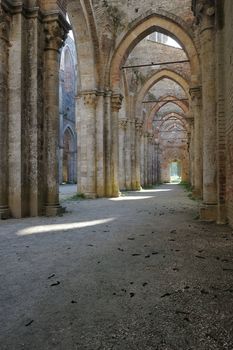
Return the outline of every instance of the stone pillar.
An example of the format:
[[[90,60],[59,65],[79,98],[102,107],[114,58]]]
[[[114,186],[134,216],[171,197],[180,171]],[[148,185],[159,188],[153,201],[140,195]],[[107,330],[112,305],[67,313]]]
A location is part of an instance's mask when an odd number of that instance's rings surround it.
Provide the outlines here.
[[[114,197],[118,197],[119,195],[118,171],[118,163],[119,149],[118,120],[119,110],[120,110],[123,97],[121,94],[113,94],[111,100],[112,115],[111,126],[112,133],[111,146],[111,164],[112,194],[110,194]]]
[[[8,87],[8,44],[9,46],[8,37],[8,25],[9,25],[7,17],[3,12],[0,12],[0,219],[6,219],[9,217],[8,198],[8,109],[7,105]]]
[[[125,149],[126,133],[127,123],[128,121],[124,119],[120,120],[119,121],[119,186],[120,190],[125,190],[126,188],[126,172]]]
[[[189,162],[190,160],[189,169],[189,182],[190,182],[192,187],[194,187],[195,170],[194,155],[194,140],[195,136],[194,123],[194,119],[192,118],[189,119],[190,127],[190,137],[189,154]]]
[[[104,92],[98,92],[97,96],[96,115],[96,193],[97,197],[104,197],[105,193],[105,184],[106,180],[105,175],[105,169],[104,154],[105,150],[104,145],[105,140],[104,139]]]
[[[126,135],[125,140],[125,180],[126,190],[132,190],[132,175],[131,177],[132,169],[131,148],[131,124],[129,120],[128,119],[127,123],[125,135]]]
[[[212,0],[197,0],[195,9],[197,20],[199,24],[199,28],[202,77],[203,128],[203,204],[200,209],[200,218],[204,220],[216,220],[217,216],[217,185],[216,181],[217,177],[216,146],[216,102],[215,79],[215,30],[214,25],[215,15],[215,8]]]
[[[157,167],[156,162],[156,145],[154,142],[153,147],[153,184],[154,186],[157,182],[156,167]]]
[[[53,20],[51,21],[45,22],[45,39],[46,41],[44,57],[44,96],[45,130],[45,171],[46,177],[45,181],[46,187],[46,193],[45,214],[48,216],[52,216],[61,213],[61,207],[59,204],[59,150],[58,146],[59,138],[59,55],[60,55],[59,51],[65,39],[65,33],[58,21]]]
[[[140,161],[140,179],[141,185],[143,188],[145,184],[144,171],[144,137],[142,132],[140,142],[140,150],[141,154]]]
[[[158,184],[160,181],[160,175],[159,160],[159,147],[158,138],[155,143],[155,154],[156,170],[156,183]]]
[[[136,170],[136,190],[140,190],[141,188],[141,178],[140,174],[141,156],[141,146],[142,130],[143,122],[136,120],[135,123],[136,130],[135,147],[135,152]]]
[[[111,172],[111,141],[112,137],[111,122],[111,101],[112,91],[109,90],[105,92],[105,110],[104,131],[104,136],[105,134],[104,140],[105,160],[105,193],[107,197],[111,197],[112,193]]]
[[[96,198],[96,106],[97,98],[96,91],[92,91],[86,91],[81,93],[83,99],[83,103],[85,108],[85,128],[86,134],[85,132],[86,141],[85,139],[86,151],[86,162],[85,166],[86,170],[86,185],[84,189],[84,193],[85,197],[90,198]]]
[[[136,170],[136,123],[135,119],[131,120],[130,121],[130,137],[131,161],[131,190],[137,190],[137,182],[136,175],[137,177]]]
[[[144,135],[144,186],[147,187],[148,185],[148,135],[147,131]]]
[[[192,183],[192,171],[191,156],[191,130],[188,133],[187,131],[188,143],[187,141],[188,145],[188,156],[189,158],[188,157],[189,169],[189,181],[192,185],[191,181]],[[183,178],[183,176],[182,177],[182,181],[186,181]],[[191,125],[190,128],[191,129]],[[183,171],[182,174],[183,175]]]
[[[202,93],[200,87],[194,87],[190,89],[190,93],[192,102],[191,107],[194,120],[194,168],[193,166],[194,174],[194,184],[193,195],[198,198],[202,198],[202,187],[203,181],[202,177],[203,175],[202,152],[203,152],[202,145],[203,140],[202,133],[203,131],[201,126],[202,124],[202,117],[201,113],[202,103]]]
[[[148,135],[148,186],[152,186],[153,182],[153,135],[149,134]]]

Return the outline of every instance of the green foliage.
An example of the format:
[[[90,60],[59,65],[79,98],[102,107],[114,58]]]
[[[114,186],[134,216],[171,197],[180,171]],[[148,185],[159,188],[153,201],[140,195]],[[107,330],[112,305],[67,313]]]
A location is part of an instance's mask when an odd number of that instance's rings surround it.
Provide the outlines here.
[[[84,193],[78,193],[69,198],[69,200],[74,201],[86,199],[86,197]]]
[[[182,186],[188,193],[189,191],[188,196],[191,200],[196,200],[195,196],[194,198],[192,192],[193,189],[190,183],[186,181],[182,181],[178,184],[181,186]]]
[[[182,181],[178,184],[183,187],[184,187],[185,190],[189,192],[193,191],[192,190],[192,187],[190,183],[186,181]]]

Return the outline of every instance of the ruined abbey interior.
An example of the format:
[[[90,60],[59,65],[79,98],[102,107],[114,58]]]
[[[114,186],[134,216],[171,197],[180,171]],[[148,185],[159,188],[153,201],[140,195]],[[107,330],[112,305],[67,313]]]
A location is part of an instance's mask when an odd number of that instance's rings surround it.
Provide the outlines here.
[[[0,267],[0,350],[44,350],[48,349],[75,350],[233,350],[233,344],[233,47],[233,0],[0,0]]]

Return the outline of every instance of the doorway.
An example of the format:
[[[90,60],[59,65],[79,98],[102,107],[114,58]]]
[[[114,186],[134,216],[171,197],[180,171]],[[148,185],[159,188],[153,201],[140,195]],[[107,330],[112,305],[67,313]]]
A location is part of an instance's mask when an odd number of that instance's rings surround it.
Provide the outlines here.
[[[173,183],[177,183],[181,182],[181,166],[180,162],[176,161],[174,161],[170,163],[170,182]]]

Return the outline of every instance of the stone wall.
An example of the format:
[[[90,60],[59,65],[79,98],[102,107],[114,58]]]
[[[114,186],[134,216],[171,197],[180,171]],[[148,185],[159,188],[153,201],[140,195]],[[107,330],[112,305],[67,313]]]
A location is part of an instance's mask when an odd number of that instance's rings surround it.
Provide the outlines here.
[[[221,20],[219,24],[219,30],[223,30],[224,34],[224,55],[223,59],[224,63],[224,75],[225,79],[223,79],[225,91],[224,95],[225,97],[225,121],[226,123],[225,130],[220,130],[223,138],[225,133],[226,141],[226,194],[227,216],[229,221],[232,226],[233,224],[233,117],[232,119],[233,111],[233,47],[232,36],[233,32],[232,28],[233,8],[233,3],[229,0],[224,0],[225,5],[221,12]],[[218,147],[224,146],[223,139]],[[221,178],[222,182],[225,183],[224,178]],[[224,196],[224,193],[221,194]],[[224,172],[222,175],[224,176]]]

